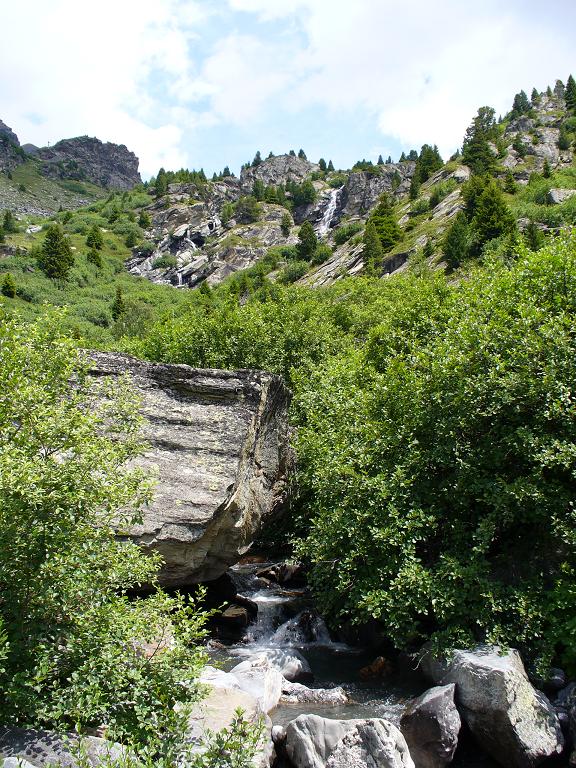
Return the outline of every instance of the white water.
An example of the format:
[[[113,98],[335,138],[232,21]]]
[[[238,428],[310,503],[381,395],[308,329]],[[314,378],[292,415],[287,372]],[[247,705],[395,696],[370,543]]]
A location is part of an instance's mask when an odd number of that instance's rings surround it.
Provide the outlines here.
[[[322,236],[326,235],[328,232],[338,205],[338,198],[342,188],[332,189],[329,194],[328,203],[324,212],[322,219],[317,223],[316,228],[317,235]]]

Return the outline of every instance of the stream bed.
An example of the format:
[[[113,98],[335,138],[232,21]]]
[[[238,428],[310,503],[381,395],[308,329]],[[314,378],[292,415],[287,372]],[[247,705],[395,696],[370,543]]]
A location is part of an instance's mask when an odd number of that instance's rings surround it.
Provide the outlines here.
[[[256,573],[268,564],[236,565],[230,572],[239,594],[256,604],[258,608],[257,618],[247,629],[241,641],[228,646],[210,650],[210,655],[216,664],[227,671],[244,659],[267,649],[297,649],[309,663],[314,677],[313,682],[306,684],[311,688],[343,688],[350,700],[342,706],[316,706],[308,704],[281,704],[269,714],[274,724],[285,726],[301,714],[316,714],[330,719],[383,718],[398,726],[402,714],[409,700],[421,694],[429,687],[418,672],[405,665],[382,678],[362,679],[360,672],[374,661],[375,652],[334,641],[322,619],[312,611],[305,589],[290,589],[275,585],[263,587]],[[497,764],[484,755],[469,739],[463,738],[452,764],[456,768],[497,768]]]

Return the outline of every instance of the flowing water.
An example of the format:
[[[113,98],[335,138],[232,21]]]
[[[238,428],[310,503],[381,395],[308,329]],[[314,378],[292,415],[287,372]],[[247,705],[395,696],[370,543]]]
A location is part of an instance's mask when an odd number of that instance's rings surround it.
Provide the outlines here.
[[[240,594],[256,603],[258,610],[257,619],[248,628],[242,641],[223,650],[213,651],[211,655],[226,672],[243,658],[255,655],[261,650],[279,648],[295,648],[308,660],[315,679],[308,687],[321,688],[343,687],[350,701],[342,706],[312,706],[308,704],[281,704],[270,715],[275,724],[286,725],[301,714],[314,714],[333,719],[344,719],[378,717],[386,719],[397,725],[409,699],[421,694],[428,687],[418,672],[406,666],[383,678],[363,681],[358,673],[374,660],[374,653],[334,640],[322,619],[312,609],[305,590],[290,590],[277,586],[265,587],[253,573],[267,565],[234,566],[231,573]],[[472,744],[462,744],[452,765],[456,768],[496,768],[496,764],[483,755]]]
[[[329,230],[337,208],[339,195],[343,187],[336,189],[332,189],[329,194],[328,201],[321,220],[316,225],[316,234],[321,237],[327,234]]]

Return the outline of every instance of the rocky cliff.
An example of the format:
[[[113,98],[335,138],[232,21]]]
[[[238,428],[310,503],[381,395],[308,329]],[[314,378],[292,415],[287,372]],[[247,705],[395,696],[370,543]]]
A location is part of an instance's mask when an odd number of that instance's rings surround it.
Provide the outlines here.
[[[0,120],[0,173],[6,173],[10,172],[17,166],[23,162],[25,156],[17,136],[5,123]]]
[[[289,445],[287,412],[290,394],[279,377],[259,371],[227,371],[194,369],[184,365],[153,364],[120,354],[92,353],[92,374],[96,377],[116,377],[128,372],[141,399],[141,412],[144,418],[144,436],[150,447],[138,463],[157,480],[153,501],[144,511],[143,523],[130,532],[136,541],[161,553],[165,561],[161,574],[162,584],[173,586],[214,579],[221,575],[248,549],[264,523],[272,520],[281,510],[286,498],[293,460]]]
[[[124,146],[111,143],[103,143],[98,139],[84,136],[60,141],[52,147],[45,147],[35,151],[34,156],[42,162],[42,172],[48,177],[90,182],[98,186],[110,189],[127,190],[142,182],[138,169],[138,157]]]

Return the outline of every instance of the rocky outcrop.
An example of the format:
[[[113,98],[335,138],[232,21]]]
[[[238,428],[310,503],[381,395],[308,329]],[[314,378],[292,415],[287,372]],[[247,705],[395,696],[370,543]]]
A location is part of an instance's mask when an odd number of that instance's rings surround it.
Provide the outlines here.
[[[452,761],[458,742],[458,737],[461,725],[461,719],[454,703],[455,684],[433,687],[411,702],[401,718],[400,727],[408,745],[410,753],[418,768],[443,768]]]
[[[352,720],[332,720],[313,715],[301,715],[286,726],[285,750],[294,768],[353,768],[363,766],[370,768],[414,768],[414,762],[410,756],[406,742],[400,731],[392,724],[382,719]]]
[[[456,687],[456,700],[460,713],[478,742],[494,759],[507,768],[534,768],[546,759],[562,752],[564,742],[557,716],[550,703],[543,694],[533,688],[529,681],[518,652],[512,649],[505,653],[496,647],[482,646],[472,650],[456,650],[449,661],[437,659],[428,654],[423,659],[423,671],[436,683],[443,685],[454,683]]]
[[[108,758],[112,761],[126,759],[123,748],[119,745],[101,738],[86,736],[79,737],[73,733],[63,734],[46,731],[12,727],[0,729],[0,763],[2,758],[25,761],[38,768],[57,766],[64,768],[80,768],[76,748],[81,744],[83,754],[87,760],[82,761],[83,768],[95,768]],[[5,761],[5,766],[10,764]]]
[[[296,156],[286,155],[279,155],[264,160],[257,166],[243,169],[240,178],[241,187],[244,194],[251,194],[255,179],[261,180],[265,186],[276,186],[290,182],[300,183],[306,179],[314,172],[319,170],[319,166]]]
[[[138,462],[148,474],[158,478],[153,500],[144,510],[142,523],[129,532],[134,541],[159,552],[165,560],[160,576],[161,584],[174,586],[216,579],[245,552],[263,525],[279,513],[286,497],[293,459],[289,443],[287,413],[290,394],[279,377],[259,371],[228,371],[195,369],[184,365],[168,365],[149,363],[125,355],[110,353],[90,353],[91,374],[99,378],[129,374],[141,403],[140,409],[144,418],[143,435],[150,447]]]
[[[53,146],[41,148],[35,153],[35,157],[42,161],[42,171],[44,175],[54,178],[89,182],[98,186],[110,189],[127,190],[142,182],[138,169],[139,159],[124,146],[111,143],[103,143],[98,139],[85,136],[60,141]]]
[[[576,189],[551,189],[548,194],[548,203],[552,205],[561,204],[575,195],[576,195]]]
[[[380,195],[385,192],[399,197],[409,191],[410,181],[415,169],[415,163],[408,161],[402,163],[378,166],[379,172],[369,172],[365,171],[350,173],[340,197],[339,214],[346,216],[365,216],[376,204]]]
[[[20,164],[24,162],[25,156],[24,152],[20,146],[20,142],[16,134],[5,123],[0,120],[0,172],[5,173],[10,172]]]

